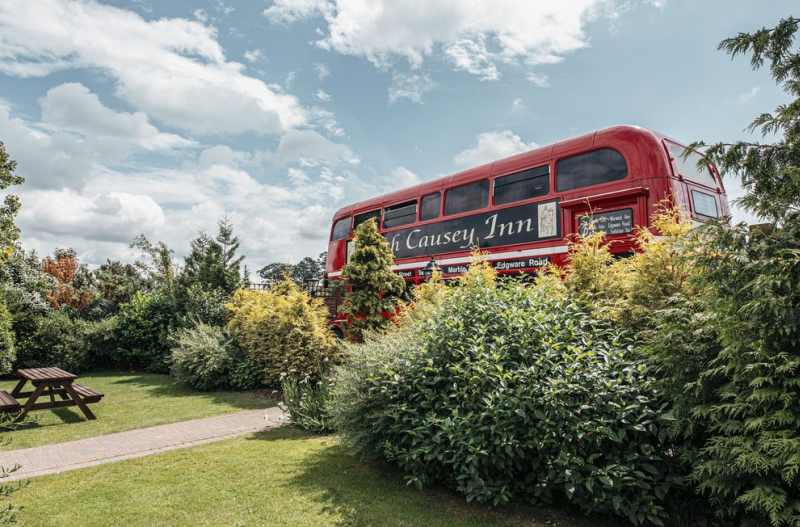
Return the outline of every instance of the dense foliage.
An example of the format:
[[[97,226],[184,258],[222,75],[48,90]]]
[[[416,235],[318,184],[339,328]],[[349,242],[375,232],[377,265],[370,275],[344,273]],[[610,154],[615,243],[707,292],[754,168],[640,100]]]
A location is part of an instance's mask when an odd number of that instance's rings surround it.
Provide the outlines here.
[[[0,375],[8,373],[11,371],[16,360],[15,336],[13,330],[13,318],[1,296],[0,299]]]
[[[335,379],[333,412],[350,444],[365,453],[377,455],[400,466],[409,482],[422,486],[443,481],[472,500],[497,504],[520,498],[538,502],[564,497],[587,511],[614,513],[638,524],[657,521],[666,515],[662,502],[673,484],[666,440],[660,429],[664,405],[639,360],[632,353],[630,341],[608,323],[594,319],[576,302],[544,296],[538,289],[515,283],[495,286],[488,266],[479,266],[465,277],[464,284],[450,293],[433,316],[400,338],[393,332],[373,338],[355,352],[356,374],[347,365]],[[373,364],[367,374],[361,373],[364,363]]]
[[[229,387],[229,373],[233,367],[235,358],[230,340],[220,327],[201,323],[192,327],[178,331],[174,339],[171,355],[171,373],[178,380],[186,383],[199,390],[211,390]]]
[[[403,279],[391,270],[394,260],[392,251],[384,237],[380,234],[375,220],[371,219],[358,226],[355,230],[353,242],[354,246],[353,253],[341,272],[351,288],[342,311],[349,314],[349,330],[354,338],[360,339],[365,331],[377,330],[386,326],[389,322],[389,317],[397,310],[400,295],[404,292],[405,283]]]
[[[277,387],[285,376],[301,379],[319,380],[322,373],[337,356],[337,350],[335,338],[328,328],[326,307],[319,300],[311,297],[289,280],[285,280],[267,291],[238,290],[228,305],[230,317],[227,327],[231,334],[245,352],[258,366],[262,374],[262,383]]]
[[[304,430],[315,433],[325,433],[333,431],[329,406],[329,393],[330,387],[327,380],[323,379],[315,381],[310,379],[298,379],[294,377],[285,377],[281,385],[285,409],[289,414],[293,424]]]
[[[179,308],[174,296],[163,290],[157,290],[153,292],[137,292],[130,302],[122,305],[117,316],[116,347],[113,357],[114,362],[131,367],[140,368],[155,372],[167,372],[169,367],[169,356],[170,352],[169,341],[170,334],[177,329],[176,314]]]
[[[16,215],[21,206],[20,198],[12,193],[6,193],[2,204],[0,207],[0,263],[6,260],[13,252],[14,244],[17,240],[19,236],[19,230],[15,222]],[[16,163],[9,155],[2,141],[0,141],[0,190],[4,190],[12,186],[22,184],[25,180],[15,173],[16,167]]]

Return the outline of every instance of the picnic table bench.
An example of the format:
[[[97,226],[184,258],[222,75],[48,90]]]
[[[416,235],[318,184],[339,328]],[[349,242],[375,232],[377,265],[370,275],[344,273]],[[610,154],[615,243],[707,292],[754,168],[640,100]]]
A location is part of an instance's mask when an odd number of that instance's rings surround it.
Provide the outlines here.
[[[0,412],[20,412],[17,419],[21,419],[31,410],[50,409],[72,406],[78,406],[87,419],[92,420],[97,419],[87,404],[97,403],[102,399],[103,394],[74,382],[78,377],[59,368],[32,368],[17,370],[17,376],[20,380],[11,393],[0,390]],[[49,395],[49,401],[37,402],[42,395]],[[27,391],[22,390],[29,381],[34,389]],[[18,400],[28,398],[23,404]]]

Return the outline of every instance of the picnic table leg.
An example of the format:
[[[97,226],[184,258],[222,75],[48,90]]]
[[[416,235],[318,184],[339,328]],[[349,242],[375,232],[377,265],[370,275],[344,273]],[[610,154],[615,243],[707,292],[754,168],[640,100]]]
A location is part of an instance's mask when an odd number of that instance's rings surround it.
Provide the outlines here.
[[[38,398],[43,392],[46,386],[47,386],[45,382],[40,384],[36,385],[35,389],[23,407],[20,413],[15,420],[20,420],[24,418],[33,406]]]
[[[73,387],[71,382],[67,383],[63,383],[62,386],[69,395],[74,401],[84,414],[87,419],[95,421],[96,417],[79,395],[75,391]]]
[[[22,389],[26,383],[28,381],[25,379],[20,379],[17,384],[12,391],[11,394],[13,397],[17,397],[22,391]]]

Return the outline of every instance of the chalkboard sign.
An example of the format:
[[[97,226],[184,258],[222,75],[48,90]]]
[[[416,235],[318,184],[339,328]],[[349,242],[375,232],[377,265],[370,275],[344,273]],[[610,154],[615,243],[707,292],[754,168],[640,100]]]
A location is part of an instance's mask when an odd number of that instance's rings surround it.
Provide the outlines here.
[[[583,236],[593,232],[601,231],[608,235],[623,234],[632,232],[633,228],[633,210],[630,208],[593,214],[592,216],[582,216],[580,219],[580,231]]]

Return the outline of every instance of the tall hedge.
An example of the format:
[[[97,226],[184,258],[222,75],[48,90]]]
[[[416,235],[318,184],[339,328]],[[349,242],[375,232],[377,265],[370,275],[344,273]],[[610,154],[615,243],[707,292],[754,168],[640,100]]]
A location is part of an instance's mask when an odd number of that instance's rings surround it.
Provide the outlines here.
[[[375,455],[399,466],[408,482],[423,487],[437,482],[449,485],[470,500],[499,504],[519,499],[543,503],[565,498],[585,511],[617,514],[636,524],[658,522],[666,517],[665,501],[677,483],[663,417],[664,405],[640,361],[633,356],[630,342],[609,324],[592,318],[580,305],[568,300],[547,297],[538,289],[514,283],[496,286],[493,281],[466,279],[463,286],[452,291],[429,319],[386,335],[370,337],[365,344],[354,348],[348,364],[336,371],[332,409],[334,418],[348,443],[364,454]]]

